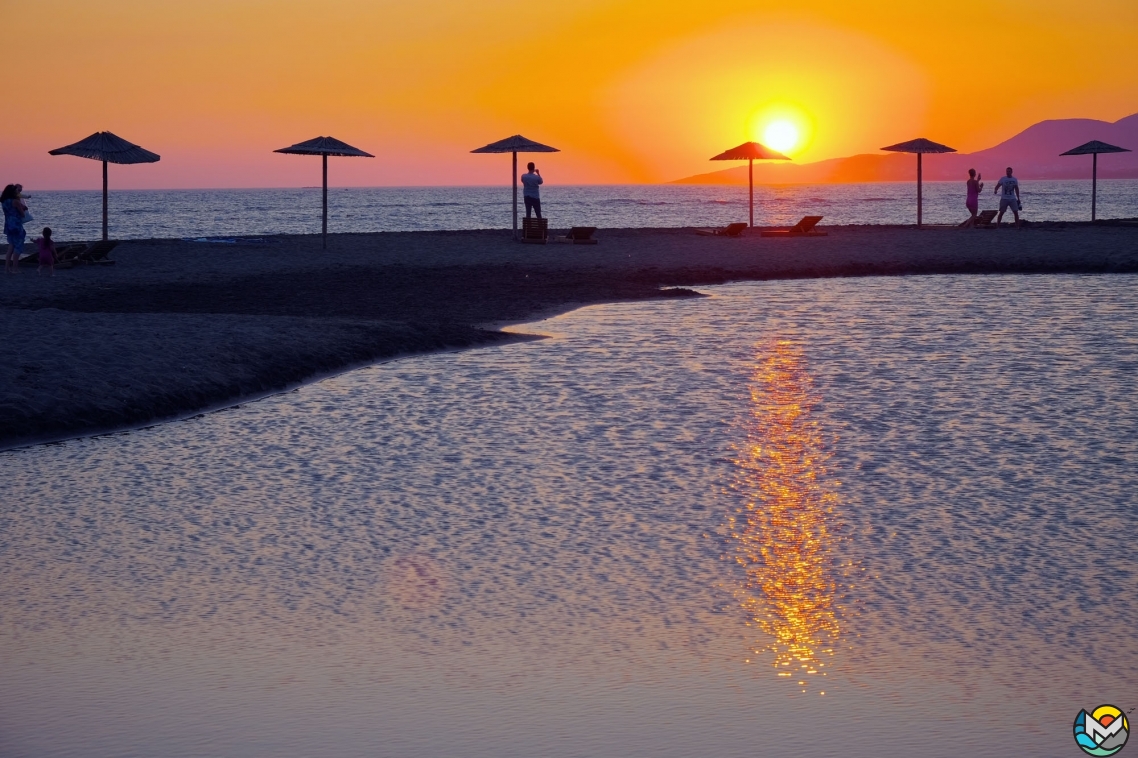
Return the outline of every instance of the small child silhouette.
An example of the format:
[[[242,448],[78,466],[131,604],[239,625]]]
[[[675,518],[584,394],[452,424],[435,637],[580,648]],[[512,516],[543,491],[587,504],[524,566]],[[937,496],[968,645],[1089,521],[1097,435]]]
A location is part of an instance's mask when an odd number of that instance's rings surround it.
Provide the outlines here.
[[[52,238],[52,229],[48,227],[44,227],[41,237],[36,239],[35,242],[38,252],[39,265],[37,269],[39,275],[46,266],[50,276],[54,276],[54,266],[56,254],[56,248]]]

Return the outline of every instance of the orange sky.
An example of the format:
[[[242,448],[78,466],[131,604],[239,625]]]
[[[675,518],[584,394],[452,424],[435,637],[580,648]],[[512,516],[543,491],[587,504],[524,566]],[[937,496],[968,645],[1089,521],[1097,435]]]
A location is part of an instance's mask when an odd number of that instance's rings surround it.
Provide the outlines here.
[[[550,183],[617,183],[663,181],[727,166],[706,161],[712,154],[759,135],[770,117],[790,118],[810,135],[793,157],[804,162],[872,150],[886,144],[923,135],[967,152],[989,146],[1044,118],[1080,117],[1114,120],[1138,111],[1138,4],[1132,0],[1055,0],[979,5],[933,0],[771,2],[660,0],[414,0],[162,0],[0,0],[6,40],[18,40],[19,64],[9,67],[8,114],[0,138],[2,181],[20,181],[29,189],[99,187],[99,164],[70,157],[49,157],[45,152],[106,128],[164,156],[159,164],[111,168],[113,187],[229,187],[318,185],[319,160],[272,154],[273,149],[319,135],[332,135],[378,155],[376,159],[332,159],[329,178],[332,185],[495,184],[509,181],[508,157],[468,154],[473,147],[516,133],[561,147],[561,155],[537,156]]]

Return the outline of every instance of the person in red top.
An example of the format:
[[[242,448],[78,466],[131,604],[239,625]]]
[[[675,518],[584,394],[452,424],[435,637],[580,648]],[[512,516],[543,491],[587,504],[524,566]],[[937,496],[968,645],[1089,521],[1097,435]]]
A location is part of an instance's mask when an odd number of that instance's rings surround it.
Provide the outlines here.
[[[968,173],[970,178],[966,181],[966,207],[970,212],[970,218],[965,222],[964,227],[969,228],[974,226],[978,215],[978,201],[979,195],[984,186],[981,180],[981,175],[977,173],[975,169],[969,169]]]

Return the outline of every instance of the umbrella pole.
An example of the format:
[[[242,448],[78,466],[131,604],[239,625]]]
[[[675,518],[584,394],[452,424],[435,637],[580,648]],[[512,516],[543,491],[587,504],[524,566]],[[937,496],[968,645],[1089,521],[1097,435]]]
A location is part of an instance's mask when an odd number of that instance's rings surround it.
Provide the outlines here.
[[[102,240],[108,241],[108,164],[106,160],[102,160],[102,167],[103,190],[102,205]]]
[[[922,216],[923,212],[922,203],[922,153],[917,153],[917,226],[919,229],[922,225]]]
[[[749,159],[749,197],[750,215],[749,224],[752,229],[754,226],[754,211],[753,188],[753,159]]]
[[[518,174],[517,151],[512,151],[512,170],[513,202],[513,238],[517,240],[518,220]]]
[[[1093,153],[1092,186],[1092,222],[1096,221],[1097,184],[1097,157],[1098,153]]]
[[[328,164],[327,160],[328,156],[325,152],[322,156],[323,182],[322,205],[322,249],[327,250],[327,238],[328,192],[327,169]]]

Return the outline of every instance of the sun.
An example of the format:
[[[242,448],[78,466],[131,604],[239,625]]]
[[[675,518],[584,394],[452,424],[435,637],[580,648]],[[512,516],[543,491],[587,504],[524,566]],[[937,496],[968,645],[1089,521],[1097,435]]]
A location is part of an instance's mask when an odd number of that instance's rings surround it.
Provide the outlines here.
[[[754,109],[748,123],[748,131],[753,139],[793,159],[798,159],[800,155],[809,151],[815,131],[815,119],[807,110],[795,104],[783,102],[773,102]]]
[[[772,122],[766,127],[763,133],[763,143],[774,150],[785,153],[795,148],[800,140],[799,132],[796,126],[788,120],[780,119]]]

